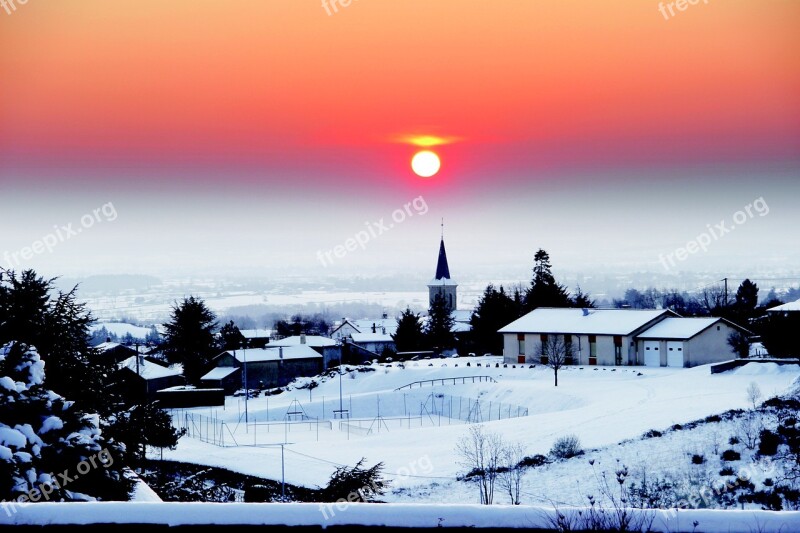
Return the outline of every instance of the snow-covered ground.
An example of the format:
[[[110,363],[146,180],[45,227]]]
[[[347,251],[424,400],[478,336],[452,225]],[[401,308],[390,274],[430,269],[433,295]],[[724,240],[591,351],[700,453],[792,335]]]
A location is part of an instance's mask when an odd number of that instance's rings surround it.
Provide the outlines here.
[[[701,429],[678,445],[665,438],[618,444],[628,439],[636,439],[652,428],[661,430],[749,404],[746,390],[751,382],[757,383],[765,398],[785,392],[800,375],[798,366],[752,363],[726,373],[711,375],[708,365],[689,369],[629,367],[572,367],[561,369],[558,388],[553,386],[553,371],[544,367],[504,367],[497,357],[424,360],[392,365],[375,365],[375,372],[350,372],[341,378],[342,404],[365,430],[350,430],[337,419],[326,425],[281,424],[288,411],[304,410],[309,416],[332,420],[332,410],[339,409],[340,379],[337,375],[323,379],[315,389],[296,388],[275,396],[254,398],[247,402],[248,427],[244,422],[244,398],[229,398],[225,408],[175,411],[176,421],[186,420],[188,412],[195,415],[194,427],[205,420],[207,437],[214,424],[198,415],[225,421],[226,445],[236,441],[240,446],[221,447],[184,436],[175,451],[164,451],[164,458],[227,468],[241,473],[281,480],[281,447],[275,445],[284,443],[285,481],[311,487],[324,485],[337,465],[353,465],[364,456],[368,465],[383,461],[392,489],[383,499],[396,502],[477,503],[477,491],[467,483],[454,481],[463,471],[454,449],[470,426],[463,420],[437,415],[455,409],[452,402],[480,399],[481,411],[487,429],[501,434],[506,440],[524,443],[526,455],[547,454],[556,438],[568,434],[576,434],[586,450],[596,449],[595,470],[611,469],[618,458],[634,470],[645,466],[655,473],[687,465],[681,454],[703,450],[723,434],[712,436],[713,428]],[[594,483],[591,467],[584,461],[572,461],[570,465],[528,469],[523,484],[523,504],[540,504],[551,501],[581,504]],[[439,384],[395,391],[398,387],[417,381],[489,375],[494,381]],[[528,408],[528,416],[513,416],[520,408]]]

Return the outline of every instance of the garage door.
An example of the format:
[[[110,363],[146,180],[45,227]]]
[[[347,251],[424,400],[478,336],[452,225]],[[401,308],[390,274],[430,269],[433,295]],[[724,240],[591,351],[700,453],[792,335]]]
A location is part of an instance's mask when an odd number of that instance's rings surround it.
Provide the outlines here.
[[[661,362],[659,347],[659,341],[644,341],[644,366],[661,366],[660,360]]]
[[[675,341],[667,341],[667,366],[672,367],[677,367],[681,368],[684,367],[684,353],[683,342]]]

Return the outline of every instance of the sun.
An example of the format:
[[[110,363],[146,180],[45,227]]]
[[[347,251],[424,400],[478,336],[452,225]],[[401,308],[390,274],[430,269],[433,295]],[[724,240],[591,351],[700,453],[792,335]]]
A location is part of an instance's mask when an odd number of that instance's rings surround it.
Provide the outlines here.
[[[421,177],[426,178],[432,177],[440,171],[441,162],[437,154],[429,150],[424,150],[415,154],[411,162],[411,166],[414,173]]]

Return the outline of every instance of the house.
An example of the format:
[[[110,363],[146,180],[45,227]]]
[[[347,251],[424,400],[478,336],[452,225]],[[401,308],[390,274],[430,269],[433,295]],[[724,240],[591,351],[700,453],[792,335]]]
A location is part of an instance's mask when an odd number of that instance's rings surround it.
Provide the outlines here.
[[[749,331],[723,318],[682,318],[668,317],[638,335],[636,339],[639,356],[636,363],[649,366],[689,367],[710,363],[715,363],[739,357],[728,344],[728,337],[737,331],[751,336]]]
[[[343,318],[341,323],[337,324],[331,333],[331,338],[338,341],[344,338],[350,337],[354,333],[362,333],[361,329],[356,326],[353,322],[346,318]]]
[[[667,317],[678,317],[676,313],[669,310],[591,309],[567,308],[538,308],[499,330],[504,339],[504,362],[519,364],[542,363],[543,347],[551,335],[562,340],[567,352],[567,363],[595,365],[631,365],[640,364],[636,346],[636,336]]]
[[[103,343],[98,344],[95,348],[103,359],[113,361],[114,364],[118,364],[127,359],[137,354],[136,348],[119,343],[110,341],[110,339]]]
[[[151,401],[156,399],[156,392],[163,389],[184,384],[184,380],[181,369],[176,367],[166,367],[153,362],[141,355],[129,357],[119,364],[119,371],[122,377],[123,393],[126,397]]]
[[[273,330],[269,329],[244,329],[239,331],[246,340],[246,346],[250,348],[262,348],[268,344],[273,336]]]
[[[271,388],[285,385],[297,377],[318,375],[323,370],[323,355],[307,344],[298,344],[284,346],[255,349],[229,350],[223,352],[213,359],[215,367],[240,368],[244,379],[248,388]]]
[[[797,313],[800,317],[800,300],[795,301],[787,303],[774,307],[767,309],[768,313],[782,314],[787,315],[790,313]]]
[[[200,378],[201,385],[205,388],[214,388],[223,389],[227,395],[232,394],[243,386],[241,367],[226,367],[222,366],[215,368]]]
[[[351,338],[353,343],[367,350],[378,354],[382,354],[384,350],[388,349],[394,352],[396,348],[394,340],[391,335],[383,333],[375,333],[369,332],[367,333],[352,333]]]

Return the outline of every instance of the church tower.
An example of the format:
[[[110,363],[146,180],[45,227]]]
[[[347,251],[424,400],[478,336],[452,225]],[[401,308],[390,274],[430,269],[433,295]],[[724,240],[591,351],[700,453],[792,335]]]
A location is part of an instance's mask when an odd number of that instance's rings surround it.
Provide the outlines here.
[[[429,305],[432,305],[436,296],[442,294],[451,312],[456,310],[457,300],[457,283],[451,279],[446,253],[445,246],[442,233],[435,277],[431,281],[428,285],[429,291]]]

